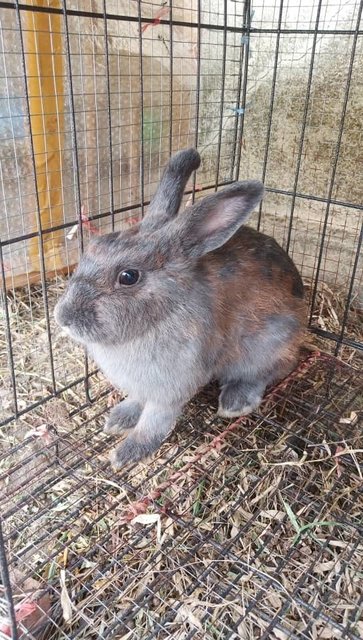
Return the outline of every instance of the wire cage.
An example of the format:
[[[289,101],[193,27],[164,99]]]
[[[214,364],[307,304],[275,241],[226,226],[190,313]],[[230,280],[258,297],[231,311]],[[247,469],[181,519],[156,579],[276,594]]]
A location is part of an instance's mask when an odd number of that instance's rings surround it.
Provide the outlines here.
[[[362,384],[360,361],[363,346],[361,257],[363,176],[362,163],[363,48],[362,3],[358,0],[150,0],[7,0],[0,3],[1,90],[0,99],[1,236],[0,471],[0,638],[60,639],[133,638],[282,639],[361,638],[363,634],[362,442],[361,438]],[[309,308],[308,329],[300,364],[289,377],[268,390],[259,411],[233,422],[215,416],[217,389],[210,384],[186,408],[173,434],[152,459],[115,474],[107,458],[116,441],[102,431],[106,413],[120,398],[78,346],[72,345],[54,324],[52,310],[91,235],[127,228],[141,218],[171,153],[190,146],[199,148],[203,164],[187,185],[184,205],[239,179],[258,178],[266,184],[266,197],[250,224],[274,236],[293,258],[303,276]]]

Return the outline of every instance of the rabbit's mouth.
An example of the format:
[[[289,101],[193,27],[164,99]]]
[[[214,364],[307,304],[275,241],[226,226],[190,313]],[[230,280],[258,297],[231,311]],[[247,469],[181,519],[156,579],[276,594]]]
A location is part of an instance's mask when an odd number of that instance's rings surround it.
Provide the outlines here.
[[[67,311],[67,307],[60,300],[56,305],[54,311],[54,317],[57,324],[61,328],[62,332],[61,333],[67,336],[80,343],[85,344],[85,337],[84,332],[79,330],[75,325],[71,318],[71,314]]]
[[[54,312],[54,317],[57,324],[61,329],[63,334],[80,344],[87,347],[90,343],[109,342],[113,332],[105,332],[101,327],[95,314],[94,309],[90,310],[85,307],[77,307],[69,305],[67,300],[60,300],[55,307]]]
[[[75,332],[74,328],[68,327],[61,327],[61,331],[60,334],[70,338],[79,343],[84,344],[86,343],[85,339],[76,331]]]

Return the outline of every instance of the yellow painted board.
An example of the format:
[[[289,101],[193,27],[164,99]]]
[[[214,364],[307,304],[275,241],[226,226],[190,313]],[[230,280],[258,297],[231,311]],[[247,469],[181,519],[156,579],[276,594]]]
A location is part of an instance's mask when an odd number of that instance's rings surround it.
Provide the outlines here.
[[[26,64],[26,78],[29,100],[31,130],[35,159],[35,175],[39,204],[39,212],[34,212],[33,230],[38,231],[62,224],[63,220],[62,167],[62,154],[64,130],[64,80],[62,15],[26,10],[21,12]],[[41,240],[44,252],[46,272],[60,269],[64,266],[64,235],[62,231],[56,231],[48,234]],[[40,272],[40,241],[38,236],[29,240],[29,260],[31,272]],[[60,0],[37,0],[27,3],[42,6],[61,8]]]

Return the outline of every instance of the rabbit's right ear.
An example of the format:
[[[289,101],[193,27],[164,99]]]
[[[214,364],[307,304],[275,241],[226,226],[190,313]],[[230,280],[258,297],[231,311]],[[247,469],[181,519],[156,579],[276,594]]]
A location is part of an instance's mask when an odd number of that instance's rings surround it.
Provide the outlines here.
[[[191,148],[179,152],[171,158],[164,172],[156,192],[152,198],[145,217],[142,221],[140,229],[143,231],[153,231],[161,227],[168,221],[176,216],[180,207],[186,184],[192,172],[198,168],[200,164],[200,155],[195,149]]]
[[[264,188],[261,182],[252,180],[237,182],[227,188],[215,194],[205,197],[187,209],[170,224],[168,231],[171,237],[178,238],[185,253],[192,257],[199,257],[220,247],[228,241],[248,218],[253,209],[258,205],[264,195]]]

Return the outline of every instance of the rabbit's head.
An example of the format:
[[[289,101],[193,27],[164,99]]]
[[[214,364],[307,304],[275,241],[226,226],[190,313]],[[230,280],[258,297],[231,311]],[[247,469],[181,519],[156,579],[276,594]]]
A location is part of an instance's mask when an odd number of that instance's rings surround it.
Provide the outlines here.
[[[203,313],[203,264],[202,257],[220,247],[230,239],[261,199],[263,194],[263,185],[256,181],[237,182],[224,190],[200,200],[177,215],[188,178],[200,163],[200,156],[193,148],[178,153],[170,160],[145,217],[140,224],[120,233],[112,233],[92,240],[55,311],[56,320],[76,340],[86,344],[94,343],[116,345],[140,336],[154,327],[170,314],[186,307],[191,299],[197,302],[200,295],[200,313]]]

